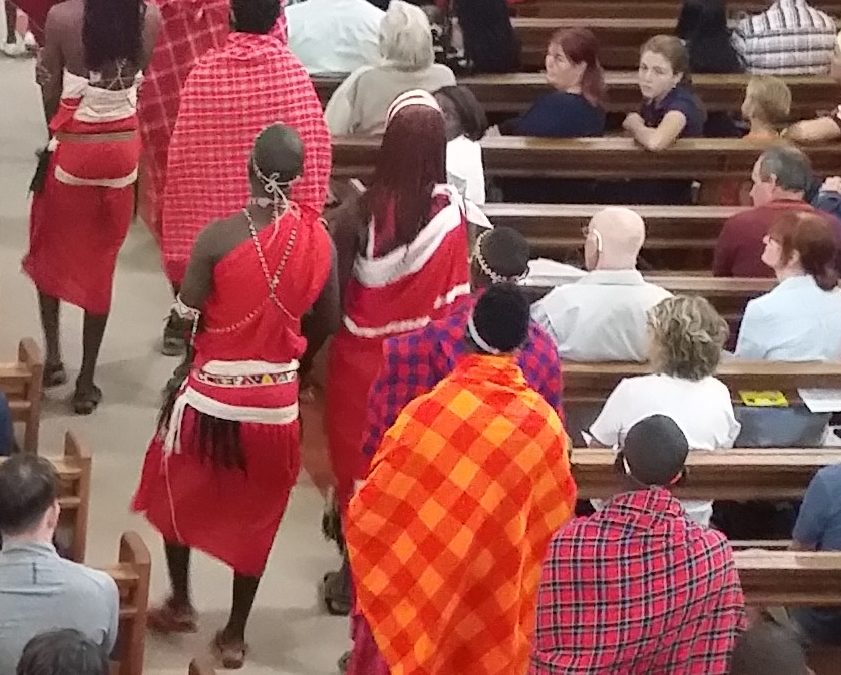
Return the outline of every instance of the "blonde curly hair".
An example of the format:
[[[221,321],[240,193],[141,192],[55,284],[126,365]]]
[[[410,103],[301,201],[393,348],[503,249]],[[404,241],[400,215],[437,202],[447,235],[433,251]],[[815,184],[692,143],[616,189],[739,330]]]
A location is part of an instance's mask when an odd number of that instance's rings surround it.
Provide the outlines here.
[[[714,374],[721,357],[721,352],[730,332],[726,322],[706,299],[700,296],[678,295],[663,300],[648,312],[648,324],[653,336],[653,347],[651,357],[653,369],[657,372],[684,379],[697,381]]]

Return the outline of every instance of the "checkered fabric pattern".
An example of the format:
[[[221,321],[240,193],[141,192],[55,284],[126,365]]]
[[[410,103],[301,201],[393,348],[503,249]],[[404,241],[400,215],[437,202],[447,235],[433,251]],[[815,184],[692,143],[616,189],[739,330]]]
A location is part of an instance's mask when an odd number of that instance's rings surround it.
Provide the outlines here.
[[[169,143],[178,112],[181,88],[198,59],[211,49],[222,48],[229,31],[229,0],[156,0],[162,19],[159,35],[139,93],[138,112],[143,150],[143,218],[156,234],[160,234],[160,212],[165,182]]]
[[[265,126],[279,122],[295,128],[305,144],[303,175],[292,184],[291,199],[320,212],[325,202],[331,165],[331,145],[320,102],[306,70],[284,44],[274,36],[231,33],[224,48],[206,54],[195,66],[183,87],[180,108],[170,145],[163,219],[163,256],[167,275],[172,281],[181,282],[195,237],[204,226],[242,208],[249,193],[247,161],[257,135]]]
[[[368,420],[363,446],[364,455],[373,456],[387,429],[393,424],[401,410],[412,400],[429,391],[454,369],[456,362],[466,353],[465,328],[478,295],[461,301],[446,317],[432,322],[422,329],[385,340],[383,348],[383,367],[370,389],[368,409]],[[517,361],[529,386],[540,394],[563,419],[562,402],[563,385],[560,359],[553,341],[537,323],[531,321],[527,340],[518,353]]]
[[[744,62],[748,72],[755,74],[792,75],[821,74],[828,72],[834,49],[837,31],[834,19],[826,13],[813,8],[804,0],[776,0],[766,12],[744,18],[733,32],[732,43]]]
[[[368,622],[392,675],[509,675],[525,672],[533,628],[535,595],[546,548],[553,533],[571,517],[577,491],[570,472],[567,437],[556,413],[540,395],[528,388],[513,357],[467,355],[433,391],[408,404],[388,433],[374,458],[369,475],[351,501],[346,520],[346,536],[357,597],[357,607]]]
[[[555,535],[549,549],[538,594],[536,628],[529,675],[592,675],[610,672],[625,675],[723,675],[729,671],[729,658],[735,639],[745,625],[744,600],[730,546],[722,534],[689,521],[679,502],[664,488],[655,488],[620,494],[595,515],[574,520]]]

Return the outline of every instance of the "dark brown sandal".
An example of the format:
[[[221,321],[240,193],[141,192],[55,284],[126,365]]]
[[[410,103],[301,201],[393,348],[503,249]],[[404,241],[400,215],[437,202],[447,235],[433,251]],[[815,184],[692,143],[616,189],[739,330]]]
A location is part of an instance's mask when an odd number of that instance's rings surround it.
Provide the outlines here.
[[[243,667],[244,662],[248,647],[245,642],[227,643],[223,642],[223,631],[219,630],[215,635],[211,646],[214,653],[225,669],[239,669]]]
[[[42,379],[43,388],[50,388],[62,385],[67,382],[67,375],[62,361],[55,363],[45,363]]]
[[[163,635],[167,635],[175,633],[194,633],[198,630],[195,610],[191,608],[187,609],[178,609],[173,606],[171,600],[167,600],[159,607],[150,609],[147,613],[147,626],[150,631]]]
[[[348,616],[352,608],[352,599],[350,593],[349,585],[344,568],[340,570],[328,573],[324,575],[319,591],[321,600],[330,615],[337,616]]]

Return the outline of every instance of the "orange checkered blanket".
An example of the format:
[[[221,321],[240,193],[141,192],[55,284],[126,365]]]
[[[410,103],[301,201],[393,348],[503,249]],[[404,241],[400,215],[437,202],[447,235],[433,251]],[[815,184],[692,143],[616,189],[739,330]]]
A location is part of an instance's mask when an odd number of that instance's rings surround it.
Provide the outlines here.
[[[472,355],[460,360],[453,372],[432,391],[409,404],[386,435],[373,460],[368,477],[350,503],[346,521],[346,536],[357,595],[357,608],[367,620],[392,675],[514,675],[525,672],[534,622],[535,596],[545,553],[552,534],[572,516],[577,490],[570,471],[567,436],[555,411],[535,392],[529,389],[513,357]]]

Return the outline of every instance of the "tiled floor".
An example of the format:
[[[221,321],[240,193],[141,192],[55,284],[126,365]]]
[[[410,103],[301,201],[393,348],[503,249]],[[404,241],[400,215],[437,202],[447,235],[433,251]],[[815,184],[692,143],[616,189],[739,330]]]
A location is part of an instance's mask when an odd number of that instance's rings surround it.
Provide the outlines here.
[[[141,519],[129,513],[128,506],[159,403],[159,392],[175,362],[156,353],[157,342],[170,299],[153,240],[143,226],[135,226],[122,252],[117,271],[114,307],[101,355],[98,382],[105,395],[103,406],[90,418],[77,418],[67,412],[71,385],[48,392],[42,423],[41,454],[57,454],[65,429],[76,429],[91,447],[94,455],[93,501],[89,529],[88,563],[96,565],[114,561],[120,533],[131,528],[140,532],[153,554],[152,599],[159,599],[166,590],[166,575],[159,538]],[[335,672],[335,662],[347,645],[347,620],[326,616],[316,602],[316,585],[324,571],[338,564],[335,548],[322,540],[320,531],[321,497],[308,475],[302,475],[276,542],[257,600],[248,633],[251,650],[243,674],[328,675]],[[0,206],[0,360],[12,359],[20,336],[40,337],[35,293],[29,281],[19,272],[19,261],[26,248],[28,208],[26,190],[34,165],[34,150],[45,136],[32,61],[0,58]],[[199,554],[194,562],[194,595],[201,614],[200,634],[186,639],[147,639],[146,671],[153,675],[184,674],[191,657],[202,654],[214,631],[224,623],[230,595],[228,570]],[[65,361],[72,381],[80,359],[81,314],[74,308],[63,308]],[[309,410],[307,465],[311,475],[324,476],[323,444],[317,436],[318,411]]]

